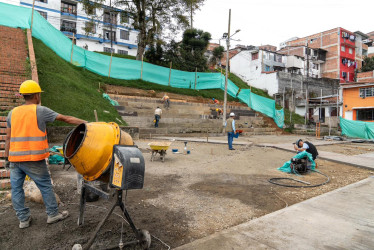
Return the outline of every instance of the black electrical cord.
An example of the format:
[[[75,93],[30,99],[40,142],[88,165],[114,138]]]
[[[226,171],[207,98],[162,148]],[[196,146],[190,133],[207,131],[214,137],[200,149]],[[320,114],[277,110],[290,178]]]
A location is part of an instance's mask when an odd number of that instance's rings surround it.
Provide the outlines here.
[[[326,184],[330,181],[330,177],[323,173],[317,170],[312,170],[310,171],[316,172],[328,178],[327,179],[325,182],[319,184],[313,185],[294,185],[278,183],[275,181],[282,180],[288,180],[300,182],[304,182],[299,180],[287,177],[277,178],[272,178],[268,180],[270,183],[281,186],[297,188],[309,188],[321,186]]]

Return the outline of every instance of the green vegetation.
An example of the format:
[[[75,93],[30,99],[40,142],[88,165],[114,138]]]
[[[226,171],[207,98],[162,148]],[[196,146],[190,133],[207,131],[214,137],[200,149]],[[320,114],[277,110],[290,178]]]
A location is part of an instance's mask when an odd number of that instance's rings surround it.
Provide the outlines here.
[[[121,119],[116,110],[109,102],[102,97],[102,93],[98,92],[98,81],[93,81],[91,76],[94,74],[74,66],[60,58],[50,49],[39,40],[33,39],[36,57],[39,81],[44,93],[42,93],[42,104],[61,114],[70,115],[89,121],[95,121],[94,110],[97,110],[99,121],[111,121],[119,123],[115,118]],[[63,126],[67,124],[55,121],[52,126]],[[109,112],[108,114],[104,110]]]
[[[121,119],[114,107],[106,100],[102,97],[102,93],[98,91],[99,85],[107,84],[147,90],[153,90],[157,92],[165,92],[191,96],[197,96],[205,98],[214,98],[220,100],[224,100],[224,93],[221,89],[205,90],[182,89],[169,87],[140,80],[124,80],[109,78],[95,74],[83,68],[77,67],[63,60],[39,40],[33,39],[38,68],[39,80],[42,88],[45,92],[42,96],[42,104],[54,110],[59,113],[78,117],[90,121],[94,121],[94,115],[93,110],[97,109],[99,121],[112,121],[117,122],[116,118]],[[234,74],[230,73],[230,78],[239,88],[246,89],[250,88],[247,84]],[[292,123],[304,123],[304,118],[292,112]],[[269,98],[271,98],[265,91],[252,87],[252,92],[259,95]],[[289,110],[285,109],[285,124],[289,126]],[[239,100],[228,95],[228,101],[239,101]],[[56,122],[52,125],[58,126],[65,125],[64,123]],[[282,108],[277,105],[277,109]],[[103,111],[109,111],[109,114]]]

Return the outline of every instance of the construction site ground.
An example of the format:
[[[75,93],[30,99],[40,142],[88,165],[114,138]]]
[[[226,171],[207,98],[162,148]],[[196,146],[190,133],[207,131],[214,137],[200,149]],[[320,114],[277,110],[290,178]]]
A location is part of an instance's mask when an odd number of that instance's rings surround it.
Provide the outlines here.
[[[276,170],[292,157],[295,153],[258,145],[268,143],[293,143],[298,137],[290,135],[283,136],[260,136],[244,137],[237,140],[241,145],[235,145],[236,151],[229,151],[227,144],[203,142],[205,138],[200,138],[201,142],[188,142],[187,146],[191,153],[187,155],[171,153],[171,149],[177,149],[183,153],[184,141],[173,141],[164,162],[156,158],[152,163],[148,143],[159,139],[140,140],[135,142],[142,151],[146,162],[146,170],[144,188],[140,190],[129,190],[125,202],[131,216],[137,227],[148,230],[153,235],[151,249],[168,249],[168,246],[174,248],[255,219],[286,207],[365,179],[374,174],[373,170],[360,168],[324,160],[318,160],[318,170],[328,175],[331,179],[330,183],[323,186],[312,188],[290,188],[273,185],[267,181],[274,177],[296,177]],[[0,249],[70,249],[76,243],[86,243],[97,224],[104,215],[111,202],[103,199],[87,204],[84,226],[78,227],[77,222],[79,211],[79,196],[76,191],[76,171],[72,168],[67,172],[59,165],[52,165],[51,170],[56,192],[65,205],[60,208],[69,210],[71,216],[64,221],[53,225],[47,225],[44,205],[27,202],[33,217],[32,227],[24,230],[18,229],[18,221],[9,201],[2,194],[0,207]],[[119,216],[119,210],[115,209],[116,215],[112,215],[99,234],[95,243],[95,250],[119,244],[122,219]],[[355,150],[359,154],[374,150],[374,144],[348,144],[332,141],[332,145],[319,146],[325,151],[335,152],[341,147],[347,149],[343,152]],[[313,184],[325,182],[325,177],[316,173],[310,173],[299,178]],[[124,224],[124,241],[135,239],[128,225]],[[208,139],[224,142],[226,137]],[[314,142],[319,142],[312,138],[302,138]]]

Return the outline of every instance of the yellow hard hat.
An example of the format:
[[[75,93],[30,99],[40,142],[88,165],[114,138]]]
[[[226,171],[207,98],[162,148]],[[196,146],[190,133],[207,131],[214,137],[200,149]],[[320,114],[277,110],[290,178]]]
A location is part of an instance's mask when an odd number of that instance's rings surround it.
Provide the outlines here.
[[[21,84],[19,92],[24,95],[30,94],[39,93],[43,92],[40,87],[40,85],[36,82],[32,80],[26,80]]]

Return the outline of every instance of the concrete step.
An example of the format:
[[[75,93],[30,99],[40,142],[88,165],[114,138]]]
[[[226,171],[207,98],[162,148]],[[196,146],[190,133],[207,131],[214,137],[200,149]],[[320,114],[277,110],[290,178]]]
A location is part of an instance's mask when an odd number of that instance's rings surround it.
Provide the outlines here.
[[[0,182],[0,190],[3,189],[10,189],[11,187],[10,183],[10,179],[1,179]]]

